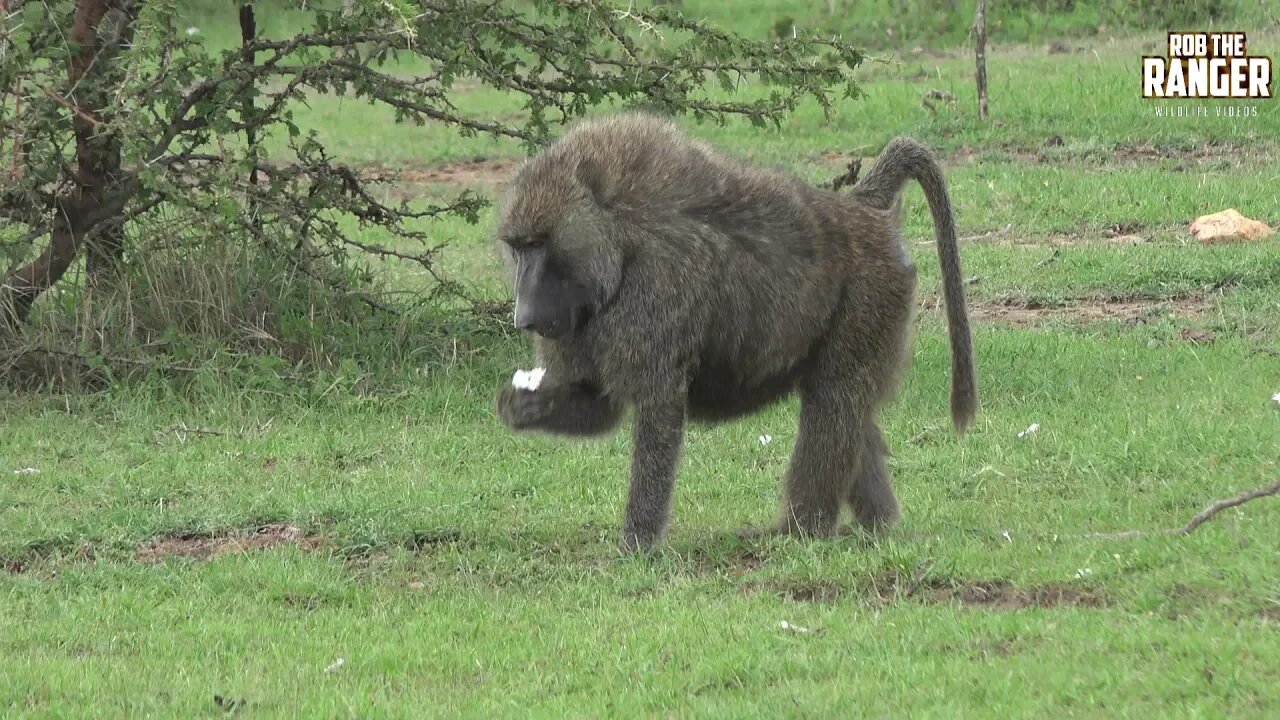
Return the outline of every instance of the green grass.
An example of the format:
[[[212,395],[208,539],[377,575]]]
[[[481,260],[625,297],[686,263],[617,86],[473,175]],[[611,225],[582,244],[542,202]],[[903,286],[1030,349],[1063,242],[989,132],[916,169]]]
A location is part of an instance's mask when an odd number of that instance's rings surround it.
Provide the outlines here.
[[[150,389],[119,391],[108,400],[14,399],[7,410],[22,418],[5,440],[8,464],[42,471],[5,481],[0,556],[29,561],[23,572],[4,574],[2,701],[13,709],[75,716],[212,714],[214,694],[247,700],[254,715],[431,714],[794,713],[829,713],[850,702],[869,713],[911,710],[914,715],[1136,712],[1267,715],[1277,701],[1272,675],[1280,648],[1274,617],[1280,594],[1274,571],[1280,506],[1263,501],[1225,515],[1189,537],[1111,541],[1080,538],[1084,533],[1176,526],[1209,501],[1275,479],[1274,361],[1229,338],[1207,350],[1183,344],[1149,346],[1141,337],[979,328],[985,407],[976,431],[961,441],[944,429],[945,346],[939,333],[924,333],[898,403],[885,415],[907,520],[894,536],[871,547],[857,541],[738,543],[728,530],[767,521],[794,433],[792,404],[746,422],[690,434],[668,550],[655,562],[615,559],[611,546],[625,483],[626,441],[571,445],[507,436],[487,413],[486,396],[518,359],[506,351],[440,373],[398,393],[361,398],[338,394],[311,401],[232,394],[200,405]],[[157,535],[251,527],[268,522],[290,522],[327,538],[317,551],[280,550],[150,566],[134,560],[134,547]],[[895,582],[910,586],[918,577],[941,583],[1005,580],[1020,588],[1062,586],[1101,597],[1103,607],[1046,607],[1014,612],[878,597]],[[778,629],[780,619],[822,632],[795,636]],[[236,434],[183,437],[182,425]],[[1016,434],[1034,421],[1042,428],[1027,440]]]
[[[1186,235],[1187,220],[1228,207],[1277,225],[1278,106],[1262,102],[1256,119],[1157,121],[1133,95],[1139,49],[1155,35],[1079,40],[1098,51],[1048,56],[1039,44],[998,47],[991,57],[993,126],[973,120],[968,58],[902,54],[902,65],[866,67],[868,99],[841,105],[829,124],[810,106],[778,131],[690,126],[693,131],[763,162],[781,164],[817,181],[839,168],[824,152],[874,154],[893,134],[915,134],[943,151],[962,236],[997,232],[962,248],[972,303],[1025,302],[1069,308],[1025,324],[976,323],[982,409],[975,429],[961,439],[947,429],[947,346],[938,313],[924,312],[899,397],[883,416],[905,520],[883,540],[739,542],[730,531],[770,521],[795,434],[795,400],[739,423],[689,432],[670,536],[656,560],[617,558],[613,548],[626,487],[627,431],[600,443],[561,443],[505,433],[490,412],[491,392],[528,358],[524,341],[462,333],[457,346],[405,348],[414,365],[394,374],[372,367],[307,383],[236,385],[210,374],[181,385],[144,382],[87,395],[28,394],[0,396],[0,713],[7,717],[445,717],[542,716],[1274,717],[1280,710],[1280,576],[1280,499],[1266,498],[1222,513],[1188,537],[1093,538],[1089,534],[1177,527],[1210,502],[1280,479],[1280,359],[1280,241],[1201,248]],[[514,157],[515,146],[387,122],[357,103],[316,97],[306,123],[343,143],[330,147],[342,161],[420,167],[473,156]],[[137,552],[157,537],[222,536],[272,523],[294,524],[312,537],[310,543],[149,564]],[[446,268],[488,297],[503,298],[485,216],[480,224],[439,223]],[[905,237],[921,268],[923,296],[936,293],[937,273],[923,199],[915,189],[907,196]],[[1104,298],[1127,298],[1145,322],[1087,321],[1068,309]],[[507,98],[479,90],[459,99],[480,113],[513,111]],[[930,86],[956,93],[959,103],[932,116],[918,101]],[[437,198],[457,187],[405,185],[403,192]],[[401,267],[390,281],[414,289],[424,278]],[[1195,303],[1191,317],[1158,310],[1169,300]],[[1182,340],[1185,327],[1213,332],[1211,345]],[[1149,143],[1167,156],[1134,155],[1124,148]],[[1139,246],[1110,242],[1113,232],[1143,236]],[[1277,46],[1272,35],[1250,40],[1255,53]],[[982,587],[1000,593],[998,603],[978,603]],[[766,16],[756,3],[736,23]]]

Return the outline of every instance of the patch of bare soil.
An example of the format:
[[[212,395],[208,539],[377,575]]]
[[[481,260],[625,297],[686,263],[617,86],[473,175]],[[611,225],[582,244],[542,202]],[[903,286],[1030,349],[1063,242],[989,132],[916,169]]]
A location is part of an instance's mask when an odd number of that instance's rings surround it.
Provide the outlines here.
[[[1217,163],[1231,168],[1261,162],[1274,150],[1274,146],[1235,144],[1207,144],[1188,147],[1173,147],[1148,144],[1120,144],[1110,148],[1079,148],[1056,133],[1047,137],[1039,147],[964,147],[943,154],[940,159],[944,167],[955,167],[978,163],[1017,163],[1031,165],[1058,165],[1075,163],[1135,166],[1173,163],[1172,171],[1188,170]],[[866,147],[850,150],[827,150],[820,154],[822,165],[842,169],[855,159],[861,159],[864,172],[874,166],[875,156],[862,154]]]
[[[1086,52],[1088,48],[1081,46],[1074,46],[1061,41],[1053,41],[1047,47],[1047,53],[1051,55],[1058,54],[1069,54]]]
[[[1258,147],[1233,144],[1208,144],[1191,147],[1163,147],[1145,143],[1116,145],[1112,153],[1113,159],[1118,162],[1134,164],[1155,162],[1163,160],[1186,161],[1225,160],[1247,160],[1258,154]]]
[[[726,552],[722,549],[709,544],[693,545],[686,548],[672,548],[683,557],[690,571],[705,575],[740,577],[747,576],[763,567],[767,561],[767,557],[748,547],[740,547]]]
[[[55,543],[42,543],[37,546],[29,548],[26,553],[0,559],[0,571],[11,574],[37,574],[46,573],[52,576],[57,576],[61,563],[92,563],[96,558],[92,544],[84,543],[74,546],[65,546]]]
[[[449,529],[415,532],[388,545],[372,545],[364,544],[350,545],[336,549],[335,553],[341,560],[347,570],[360,575],[372,573],[377,568],[392,560],[394,548],[400,547],[414,554],[428,554],[452,546],[468,544],[467,540],[460,531]]]
[[[523,160],[516,158],[483,158],[479,157],[471,160],[456,162],[428,168],[400,171],[400,177],[410,182],[441,183],[470,186],[479,185],[500,185],[509,181]]]
[[[945,604],[1010,611],[1038,608],[1080,607],[1093,608],[1105,607],[1109,602],[1101,593],[1093,589],[1058,583],[1052,583],[1027,587],[1017,587],[1004,580],[971,580],[932,578],[912,583],[895,576],[889,576],[877,582],[876,590],[885,601],[911,600],[932,604]]]
[[[441,184],[470,187],[494,187],[502,185],[511,179],[523,160],[519,158],[491,158],[477,157],[472,159],[431,166],[406,168],[389,168],[378,165],[366,165],[361,170],[362,177],[384,179],[395,185],[407,186]]]
[[[826,604],[833,603],[839,599],[844,590],[837,582],[824,580],[817,580],[808,582],[748,582],[740,585],[740,592],[744,595],[752,595],[762,592],[768,592],[790,602]]]
[[[942,158],[944,166],[958,166],[978,162],[1015,162],[1025,164],[1059,165],[1073,162],[1095,164],[1105,161],[1108,166],[1122,165],[1133,166],[1173,162],[1175,171],[1213,163],[1225,163],[1234,168],[1255,159],[1255,149],[1232,145],[1207,145],[1188,148],[1162,147],[1146,144],[1119,145],[1113,148],[1081,150],[1070,148],[1060,135],[1052,135],[1036,150],[1018,148],[1008,149],[983,149],[965,148],[949,153]]]
[[[1142,245],[1151,241],[1147,238],[1133,232],[1123,233],[1110,229],[1099,232],[1084,232],[1056,233],[1046,236],[1029,236],[1018,233],[1012,224],[999,229],[958,238],[959,243],[991,245],[1032,250],[1045,249],[1053,249],[1053,254],[1041,261],[1039,267],[1056,262],[1061,247],[1096,246],[1100,245],[1109,247]],[[932,245],[934,240],[917,241],[917,244]],[[1113,227],[1127,227],[1132,224],[1124,223]]]
[[[408,168],[389,168],[378,165],[365,165],[360,170],[361,176],[368,181],[378,181],[373,187],[375,194],[384,194],[392,200],[412,200],[443,195],[453,196],[459,189],[468,188],[485,194],[499,191],[514,175],[522,160],[518,158],[488,158],[478,157],[473,159],[431,166]]]
[[[1036,325],[1052,319],[1065,319],[1085,323],[1118,320],[1130,325],[1145,324],[1153,315],[1170,315],[1182,319],[1195,319],[1209,309],[1209,300],[1201,295],[1168,300],[1091,298],[1087,297],[1077,298],[1058,305],[1050,305],[1036,301],[1011,299],[973,302],[970,306],[970,316],[979,321],[1005,323],[1020,327]],[[922,302],[922,309],[940,309],[941,298],[931,297]],[[1186,340],[1208,341],[1208,335],[1189,331]]]
[[[1095,589],[1058,583],[1018,587],[1004,580],[978,580],[931,578],[913,581],[894,574],[886,574],[873,582],[867,593],[871,600],[886,603],[910,601],[932,604],[946,604],[1006,611],[1015,611],[1033,608],[1085,607],[1100,608],[1109,604],[1105,596]],[[832,581],[819,580],[808,582],[771,581],[743,583],[739,590],[744,596],[767,592],[791,602],[827,604],[833,603],[852,590]]]
[[[137,548],[135,555],[138,560],[150,564],[155,564],[172,557],[184,557],[205,560],[227,553],[260,551],[283,546],[295,546],[309,551],[317,547],[324,541],[321,536],[308,533],[296,526],[285,524],[270,524],[260,528],[215,535],[186,534],[161,536],[144,543]]]
[[[1189,327],[1184,327],[1179,330],[1179,339],[1192,344],[1201,345],[1211,344],[1216,340],[1216,336],[1213,332],[1201,329]]]

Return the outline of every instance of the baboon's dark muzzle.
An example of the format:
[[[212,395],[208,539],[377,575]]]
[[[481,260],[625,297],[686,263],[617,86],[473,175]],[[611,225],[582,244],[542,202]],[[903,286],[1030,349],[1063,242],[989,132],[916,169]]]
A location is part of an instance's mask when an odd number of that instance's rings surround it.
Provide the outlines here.
[[[557,339],[581,329],[594,314],[594,301],[587,287],[572,280],[548,260],[544,251],[526,253],[519,258],[516,287],[515,325],[519,330],[532,332],[549,339]]]
[[[518,305],[515,316],[515,325],[520,330],[534,333],[549,339],[557,339],[583,328],[593,313],[592,307],[584,303],[556,309],[560,312],[538,312],[537,303],[528,303],[529,307]]]

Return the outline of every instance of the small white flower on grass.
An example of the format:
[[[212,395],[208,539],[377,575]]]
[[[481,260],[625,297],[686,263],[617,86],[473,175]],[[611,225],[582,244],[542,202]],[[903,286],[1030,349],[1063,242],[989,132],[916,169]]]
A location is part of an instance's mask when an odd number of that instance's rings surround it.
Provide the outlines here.
[[[199,28],[191,26],[186,29],[186,34],[189,36],[194,36],[200,32]]]
[[[1038,423],[1033,423],[1023,431],[1019,432],[1017,436],[1019,438],[1023,438],[1031,435],[1035,433],[1039,430],[1040,426]]]
[[[327,666],[324,670],[325,673],[331,673],[341,668],[345,664],[345,660],[339,656],[334,662]]]
[[[771,435],[765,434],[759,436],[758,441],[762,446],[767,445],[772,442],[773,438]]]
[[[512,386],[519,389],[524,389],[530,391],[536,390],[539,386],[545,373],[545,369],[540,367],[529,371],[521,370],[517,370],[514,374],[512,380]]]
[[[34,475],[39,474],[40,471],[36,468],[32,467],[26,467],[24,468],[16,469],[13,471],[14,475],[24,476],[27,475]]]
[[[1274,393],[1271,399],[1278,404],[1280,404],[1280,392]]]
[[[1008,542],[1012,543],[1013,539],[1009,531],[1005,529],[1002,533],[1002,537]]]
[[[1085,567],[1077,570],[1075,574],[1075,579],[1082,579],[1092,574],[1092,568]]]
[[[813,632],[812,629],[792,624],[785,620],[780,620],[779,626],[782,630],[799,633],[808,633]]]

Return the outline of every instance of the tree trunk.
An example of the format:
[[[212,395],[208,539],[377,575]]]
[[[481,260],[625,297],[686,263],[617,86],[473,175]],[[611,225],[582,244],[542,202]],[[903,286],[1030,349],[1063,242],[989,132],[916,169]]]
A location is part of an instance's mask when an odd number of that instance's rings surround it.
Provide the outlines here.
[[[251,160],[248,181],[250,187],[247,210],[253,232],[257,238],[263,237],[261,211],[256,192],[259,181],[257,167],[260,159],[254,122],[255,104],[255,87],[251,81],[245,89],[241,104],[241,118],[245,126],[244,130],[247,148]],[[256,62],[255,53],[250,48],[256,37],[256,20],[252,3],[243,3],[239,10],[239,19],[242,43],[242,54],[247,65],[252,68]]]
[[[93,236],[89,269],[91,280],[99,279],[117,263],[123,251],[123,228],[113,219],[125,205],[118,192],[113,193],[120,179],[120,138],[101,130],[100,108],[106,103],[106,93],[100,80],[110,63],[98,50],[99,29],[109,9],[122,9],[116,40],[127,42],[131,33],[133,16],[120,3],[109,0],[79,0],[69,37],[73,47],[79,50],[68,59],[68,100],[72,109],[71,118],[76,150],[76,176],[73,188],[55,202],[55,213],[48,246],[33,262],[12,272],[0,287],[0,327],[14,328],[27,319],[34,303],[41,295],[61,279],[74,262],[87,238]],[[95,227],[104,222],[115,223],[103,228]]]
[[[74,197],[59,203],[51,231],[51,240],[39,257],[29,264],[14,271],[5,280],[0,292],[0,328],[13,330],[27,319],[36,300],[62,277],[75,260],[88,228],[83,225],[89,214],[88,206],[94,203],[87,197]]]
[[[80,58],[87,58],[90,64],[79,69],[79,76],[87,76],[81,83],[76,80],[76,69],[72,70],[72,102],[85,112],[75,114],[73,121],[77,144],[77,159],[82,193],[92,196],[100,206],[106,202],[106,197],[121,181],[121,139],[116,132],[103,132],[93,118],[100,123],[106,121],[105,110],[109,102],[107,77],[113,71],[117,53],[132,42],[137,3],[118,0],[82,0],[77,13],[78,28],[81,12],[94,12],[85,9],[87,5],[103,7],[92,27],[86,27],[89,46],[82,46]],[[106,226],[98,230],[86,244],[86,278],[91,287],[101,286],[117,274],[123,259],[125,244],[124,226],[119,222],[109,220]]]
[[[986,120],[988,116],[988,108],[986,62],[986,47],[985,0],[977,0],[975,25],[976,39],[976,79],[978,99],[978,110],[980,120]]]

